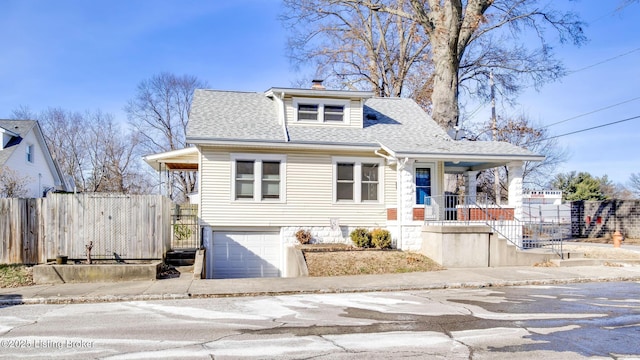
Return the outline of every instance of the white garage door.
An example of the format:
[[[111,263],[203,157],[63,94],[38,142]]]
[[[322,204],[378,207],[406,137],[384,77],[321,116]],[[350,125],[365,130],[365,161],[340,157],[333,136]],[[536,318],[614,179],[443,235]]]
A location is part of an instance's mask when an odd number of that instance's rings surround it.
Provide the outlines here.
[[[212,249],[207,249],[207,253],[214,256],[207,256],[207,278],[240,278],[263,277],[280,277],[281,253],[282,255],[280,236],[278,232],[218,232],[214,231]]]

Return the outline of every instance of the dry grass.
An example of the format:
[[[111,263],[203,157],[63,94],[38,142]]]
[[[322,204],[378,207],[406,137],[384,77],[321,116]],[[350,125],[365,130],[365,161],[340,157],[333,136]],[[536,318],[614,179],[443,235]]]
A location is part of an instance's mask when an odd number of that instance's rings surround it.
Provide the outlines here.
[[[420,254],[411,252],[406,252],[395,250],[347,250],[343,249],[335,251],[326,248],[319,251],[307,250],[303,250],[309,272],[309,276],[331,276],[373,274],[397,273],[435,271],[444,269],[441,266],[432,260]]]
[[[549,260],[546,260],[546,261],[538,263],[536,263],[532,266],[537,267],[556,267],[556,264]]]
[[[625,249],[625,245],[640,245],[640,239],[625,239],[620,248],[614,248],[611,238],[577,238],[577,242],[587,243],[610,244],[610,247],[592,246],[575,244],[571,242],[566,242],[563,246],[563,250],[578,253],[583,253],[585,258],[617,260],[640,260],[640,252],[628,249]]]
[[[0,288],[8,288],[32,285],[34,284],[33,279],[32,272],[32,268],[24,265],[14,265],[0,264]]]
[[[574,240],[578,242],[595,243],[608,244],[612,244],[613,246],[613,241],[610,235],[606,237],[598,238],[575,238]],[[624,245],[640,245],[640,239],[628,238],[624,238],[623,242],[621,243]]]
[[[640,260],[640,252],[625,249],[623,244],[621,248],[607,247],[598,247],[586,245],[576,245],[568,243],[563,246],[563,250],[573,253],[582,253],[585,258],[598,259],[625,260]]]

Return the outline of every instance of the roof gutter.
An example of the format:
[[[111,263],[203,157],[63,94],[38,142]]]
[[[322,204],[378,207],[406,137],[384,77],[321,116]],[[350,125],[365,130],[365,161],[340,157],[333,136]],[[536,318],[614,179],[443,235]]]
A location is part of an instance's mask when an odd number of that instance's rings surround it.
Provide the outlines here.
[[[407,157],[417,159],[442,160],[445,161],[467,161],[471,160],[488,161],[544,161],[545,156],[533,154],[529,155],[525,154],[471,154],[459,153],[455,154],[429,153],[396,153],[396,157]]]
[[[9,135],[10,136],[15,137],[19,137],[20,135],[14,132],[2,127],[0,127],[0,133],[5,133]]]
[[[374,144],[354,144],[332,143],[300,142],[285,142],[278,140],[271,141],[259,140],[222,139],[200,138],[192,137],[187,139],[187,143],[200,145],[224,147],[263,147],[289,149],[294,149],[298,148],[303,149],[326,150],[338,150],[361,151],[365,151],[369,150],[374,151],[379,147]]]
[[[284,93],[293,96],[316,96],[325,97],[329,94],[334,97],[349,98],[370,98],[374,96],[374,92],[364,91],[356,91],[334,90],[319,90],[311,89],[289,88],[273,87],[264,92],[266,96],[274,96],[279,93]]]

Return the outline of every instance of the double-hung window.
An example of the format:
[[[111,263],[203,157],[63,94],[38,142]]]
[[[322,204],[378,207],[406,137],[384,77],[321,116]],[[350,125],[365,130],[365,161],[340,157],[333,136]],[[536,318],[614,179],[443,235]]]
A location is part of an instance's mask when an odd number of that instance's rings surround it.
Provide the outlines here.
[[[293,105],[295,109],[295,121],[305,123],[322,123],[345,124],[349,124],[349,100],[331,99],[301,98],[295,98],[293,101]]]
[[[34,162],[34,145],[28,145],[26,148],[26,158],[27,162],[32,163]]]
[[[323,117],[324,122],[344,122],[344,106],[340,105],[324,105],[323,109],[324,119]]]
[[[298,121],[311,121],[318,122],[318,117],[319,111],[318,113],[319,104],[298,104]]]
[[[238,160],[235,164],[236,175],[235,178],[235,199],[254,199],[255,167],[255,161],[249,160]]]
[[[334,158],[334,176],[335,180],[334,187],[334,200],[337,202],[354,202],[358,203],[367,202],[378,202],[381,198],[380,192],[382,188],[381,183],[381,173],[382,169],[381,162],[376,159],[362,159]]]
[[[379,170],[379,164],[375,163],[361,163],[361,201],[378,201]]]
[[[339,201],[343,200],[354,201],[355,176],[354,172],[355,168],[355,163],[345,163],[337,163],[337,172],[336,195],[336,200]]]
[[[278,155],[238,154],[232,154],[232,164],[233,180],[232,195],[234,200],[273,201],[283,201],[284,183],[283,183],[285,156]]]
[[[262,188],[261,199],[280,199],[280,176],[281,161],[262,161]]]

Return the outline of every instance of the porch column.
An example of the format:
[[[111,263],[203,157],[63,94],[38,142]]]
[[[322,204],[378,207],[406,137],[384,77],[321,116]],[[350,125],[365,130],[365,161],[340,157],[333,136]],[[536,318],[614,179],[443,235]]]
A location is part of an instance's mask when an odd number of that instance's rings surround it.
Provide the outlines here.
[[[401,217],[402,224],[410,224],[413,220],[413,207],[415,196],[415,188],[413,166],[414,160],[410,159],[409,160],[405,159],[401,172],[401,186],[399,191],[401,191],[401,201],[398,210],[398,217]]]
[[[469,203],[476,203],[477,189],[477,177],[478,171],[467,171],[465,178],[465,190]]]
[[[522,219],[523,211],[523,174],[524,170],[523,166],[523,162],[513,162],[508,164],[508,205],[514,208],[514,216],[518,219]]]

